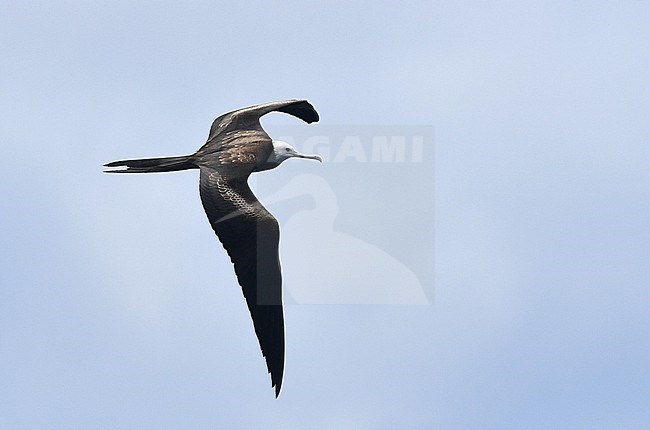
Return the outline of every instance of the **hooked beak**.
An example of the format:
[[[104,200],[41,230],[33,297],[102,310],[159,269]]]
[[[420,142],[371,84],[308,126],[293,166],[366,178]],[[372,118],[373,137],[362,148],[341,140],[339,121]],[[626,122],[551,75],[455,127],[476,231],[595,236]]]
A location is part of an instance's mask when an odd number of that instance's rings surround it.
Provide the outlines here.
[[[320,155],[310,155],[306,154],[296,153],[295,157],[299,157],[301,158],[317,160],[317,161],[322,162],[322,159]]]

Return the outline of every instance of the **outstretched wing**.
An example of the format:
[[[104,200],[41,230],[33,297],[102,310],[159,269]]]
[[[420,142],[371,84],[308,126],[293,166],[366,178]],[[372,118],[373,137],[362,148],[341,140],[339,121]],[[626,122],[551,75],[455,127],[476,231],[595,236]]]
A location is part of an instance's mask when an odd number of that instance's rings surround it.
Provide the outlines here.
[[[283,376],[285,347],[282,299],[282,281],[278,247],[279,243],[279,227],[277,221],[258,201],[247,184],[247,176],[225,177],[212,167],[200,166],[200,194],[203,206],[213,229],[232,260],[238,280],[246,300],[253,322],[255,330],[277,397],[280,391]]]
[[[307,100],[301,99],[289,99],[291,100],[278,101],[247,107],[230,112],[220,116],[213,122],[208,139],[209,141],[219,134],[236,129],[244,130],[249,129],[262,130],[259,120],[262,116],[274,111],[286,113],[296,117],[308,123],[316,122],[320,119],[316,110]]]

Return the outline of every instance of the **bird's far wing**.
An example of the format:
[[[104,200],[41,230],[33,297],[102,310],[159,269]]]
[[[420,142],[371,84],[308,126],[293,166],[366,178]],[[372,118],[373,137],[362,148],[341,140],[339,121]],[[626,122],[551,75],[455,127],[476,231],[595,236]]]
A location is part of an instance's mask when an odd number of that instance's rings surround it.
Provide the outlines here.
[[[289,99],[291,100],[278,101],[242,108],[222,115],[213,121],[208,139],[209,140],[218,134],[233,127],[242,128],[250,127],[255,128],[261,128],[259,121],[260,117],[274,111],[286,113],[296,117],[308,123],[316,122],[320,119],[316,110],[307,100],[301,99]]]
[[[235,112],[235,116],[243,116],[258,119],[262,116],[275,111],[286,113],[296,117],[308,123],[317,122],[319,119],[319,115],[315,109],[307,100],[301,99],[290,99],[292,100],[279,101],[262,104],[241,109]]]
[[[280,391],[283,376],[285,347],[284,336],[284,323],[282,301],[282,281],[278,247],[279,243],[279,227],[275,218],[264,208],[251,191],[246,181],[247,177],[232,177],[223,175],[213,168],[201,165],[200,182],[200,196],[210,224],[232,260],[238,280],[246,300],[253,322],[255,330],[277,397]]]

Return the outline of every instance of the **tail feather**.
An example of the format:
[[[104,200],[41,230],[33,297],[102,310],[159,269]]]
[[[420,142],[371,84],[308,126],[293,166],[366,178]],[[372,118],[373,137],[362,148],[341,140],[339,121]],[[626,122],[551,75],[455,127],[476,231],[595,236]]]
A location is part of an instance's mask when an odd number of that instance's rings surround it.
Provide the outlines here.
[[[106,163],[104,167],[114,168],[115,167],[125,168],[127,169],[105,170],[105,173],[143,173],[180,171],[179,170],[195,169],[199,167],[190,161],[190,156],[175,156],[173,157],[150,158],[142,159],[137,159],[123,160]]]

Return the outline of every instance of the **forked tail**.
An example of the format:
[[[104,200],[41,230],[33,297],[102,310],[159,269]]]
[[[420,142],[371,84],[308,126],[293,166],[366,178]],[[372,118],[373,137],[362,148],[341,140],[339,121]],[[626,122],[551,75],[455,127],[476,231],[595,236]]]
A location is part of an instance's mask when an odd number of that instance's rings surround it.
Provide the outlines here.
[[[142,173],[165,172],[185,170],[198,168],[198,166],[190,161],[190,156],[177,156],[173,157],[168,157],[124,160],[116,161],[103,165],[110,168],[119,167],[123,169],[105,170],[105,173]]]

